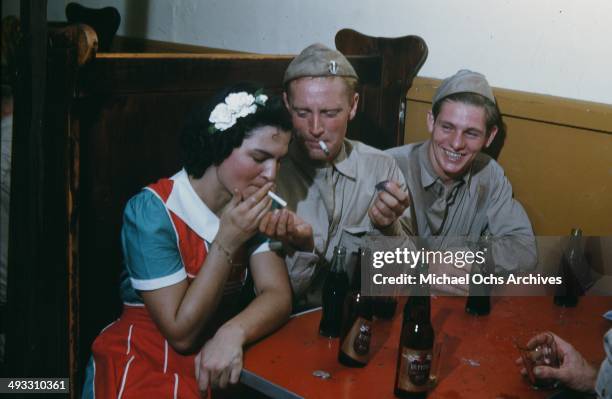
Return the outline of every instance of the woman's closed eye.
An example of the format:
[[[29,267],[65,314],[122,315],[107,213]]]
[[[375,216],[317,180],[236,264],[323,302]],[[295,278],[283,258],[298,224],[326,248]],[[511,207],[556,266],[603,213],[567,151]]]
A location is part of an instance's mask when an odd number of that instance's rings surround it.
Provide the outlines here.
[[[253,150],[250,154],[251,158],[256,162],[261,164],[272,158],[274,158],[273,154],[266,152],[268,151],[257,150]]]
[[[259,155],[256,155],[252,156],[252,158],[255,162],[260,163],[264,163],[269,157]]]

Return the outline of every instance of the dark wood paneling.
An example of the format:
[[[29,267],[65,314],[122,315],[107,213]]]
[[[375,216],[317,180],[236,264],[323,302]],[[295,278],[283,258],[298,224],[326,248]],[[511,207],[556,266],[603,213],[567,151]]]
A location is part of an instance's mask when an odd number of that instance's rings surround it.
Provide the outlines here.
[[[85,96],[90,95],[195,91],[212,91],[222,88],[230,82],[249,80],[261,83],[264,87],[280,90],[284,72],[293,57],[234,55],[209,55],[205,54],[179,55],[160,54],[154,55],[128,54],[101,54],[90,64],[85,67],[80,75],[80,95]],[[380,76],[381,61],[379,57],[371,56],[355,56],[350,59],[364,84],[380,86]]]
[[[15,103],[15,125],[12,162],[11,219],[9,242],[8,299],[10,325],[7,329],[6,357],[7,367],[5,376],[32,377],[53,376],[60,377],[68,375],[68,330],[66,252],[67,222],[63,192],[63,177],[66,172],[64,147],[62,138],[48,135],[45,128],[49,119],[59,120],[63,115],[49,113],[46,107],[50,100],[44,94],[49,90],[56,90],[59,95],[66,98],[62,85],[63,76],[54,76],[55,81],[48,85],[46,1],[25,1],[21,2],[22,41],[19,51],[19,72]],[[49,71],[56,66],[51,61]]]

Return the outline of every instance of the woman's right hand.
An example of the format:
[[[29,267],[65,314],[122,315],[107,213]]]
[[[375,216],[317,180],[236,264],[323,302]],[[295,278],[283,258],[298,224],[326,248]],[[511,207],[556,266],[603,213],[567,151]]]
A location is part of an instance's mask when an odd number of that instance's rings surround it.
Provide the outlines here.
[[[241,193],[235,188],[232,198],[223,211],[220,217],[220,223],[219,230],[215,239],[224,248],[233,253],[243,244],[256,233],[261,220],[267,212],[271,209],[272,199],[266,194],[273,188],[273,182],[267,183],[247,198],[243,199]]]

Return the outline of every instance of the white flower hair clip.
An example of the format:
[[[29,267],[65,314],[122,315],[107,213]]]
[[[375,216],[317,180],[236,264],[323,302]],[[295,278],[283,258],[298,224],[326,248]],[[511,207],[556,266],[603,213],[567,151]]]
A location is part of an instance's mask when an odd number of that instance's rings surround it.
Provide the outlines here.
[[[268,99],[267,95],[263,94],[263,90],[259,89],[255,93],[251,94],[244,92],[230,93],[225,99],[223,103],[217,104],[211,113],[209,119],[210,124],[209,128],[209,132],[214,133],[225,130],[234,126],[238,118],[247,116],[256,112],[258,106],[263,107]]]

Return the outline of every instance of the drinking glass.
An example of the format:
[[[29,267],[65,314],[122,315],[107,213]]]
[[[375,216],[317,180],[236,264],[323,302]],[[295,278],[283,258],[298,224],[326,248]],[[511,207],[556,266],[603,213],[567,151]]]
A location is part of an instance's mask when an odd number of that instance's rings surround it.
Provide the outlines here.
[[[553,379],[547,379],[537,378],[533,370],[535,366],[547,366],[557,368],[560,366],[560,361],[556,342],[551,334],[545,332],[544,339],[532,345],[528,345],[529,341],[523,340],[518,340],[514,342],[519,352],[525,368],[527,372],[527,378],[531,385],[535,389],[555,389],[558,385],[558,381]]]

